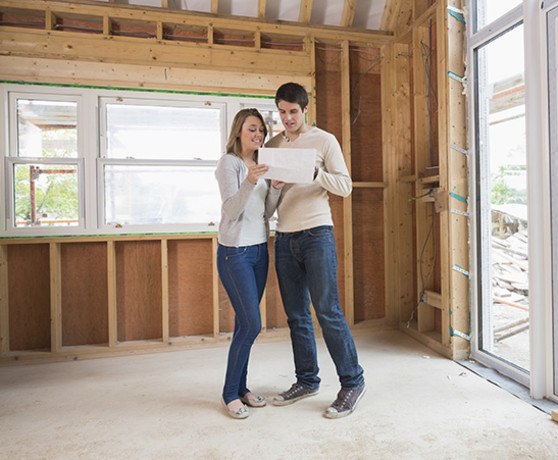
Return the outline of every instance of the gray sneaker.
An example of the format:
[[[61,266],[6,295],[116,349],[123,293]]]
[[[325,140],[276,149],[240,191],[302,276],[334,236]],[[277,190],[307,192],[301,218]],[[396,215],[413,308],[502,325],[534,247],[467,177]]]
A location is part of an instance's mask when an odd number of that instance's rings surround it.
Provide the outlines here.
[[[339,418],[344,417],[350,414],[355,410],[357,405],[364,394],[366,389],[364,384],[360,386],[351,388],[343,388],[338,392],[337,398],[325,412],[324,416],[328,418]]]
[[[297,401],[311,396],[317,395],[320,389],[313,389],[294,382],[290,389],[274,397],[271,404],[278,406],[284,406],[292,404]]]

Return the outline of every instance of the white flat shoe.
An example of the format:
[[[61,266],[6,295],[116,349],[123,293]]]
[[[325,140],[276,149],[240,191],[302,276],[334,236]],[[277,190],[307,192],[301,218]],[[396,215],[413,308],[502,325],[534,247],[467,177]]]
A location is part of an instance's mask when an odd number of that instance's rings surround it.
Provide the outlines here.
[[[235,419],[244,419],[246,418],[251,414],[245,404],[239,408],[235,410],[229,408],[225,402],[223,399],[222,402],[226,413],[231,417]]]

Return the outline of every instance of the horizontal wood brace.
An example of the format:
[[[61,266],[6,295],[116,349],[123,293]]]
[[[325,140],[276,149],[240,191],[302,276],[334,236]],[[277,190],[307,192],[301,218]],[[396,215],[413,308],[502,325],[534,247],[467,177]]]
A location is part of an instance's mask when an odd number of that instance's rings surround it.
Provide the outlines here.
[[[393,35],[391,32],[379,31],[355,31],[351,29],[335,26],[315,26],[285,22],[279,23],[246,17],[239,18],[219,16],[200,12],[170,11],[166,9],[145,7],[137,5],[103,4],[77,0],[73,2],[25,0],[0,0],[0,8],[39,10],[45,11],[48,7],[53,13],[68,13],[102,17],[106,15],[113,19],[130,19],[142,21],[157,21],[196,26],[206,26],[211,23],[215,28],[234,29],[240,31],[260,31],[264,33],[276,33],[303,37],[309,35],[314,37],[328,39],[356,41],[381,45],[391,43]]]

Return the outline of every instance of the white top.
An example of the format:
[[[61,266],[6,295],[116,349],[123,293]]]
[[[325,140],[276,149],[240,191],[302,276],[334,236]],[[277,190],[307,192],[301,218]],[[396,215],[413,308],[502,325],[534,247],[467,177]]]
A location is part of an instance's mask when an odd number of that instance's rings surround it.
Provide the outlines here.
[[[232,154],[225,154],[219,161],[216,168],[215,175],[218,181],[222,201],[218,240],[224,246],[234,247],[254,245],[266,242],[269,234],[268,220],[273,213],[280,195],[278,190],[268,194],[269,184],[262,178],[254,185],[247,180],[248,169],[240,158]]]
[[[352,190],[352,182],[347,169],[339,143],[333,134],[312,126],[308,131],[300,134],[298,138],[293,141],[289,141],[282,132],[266,143],[266,147],[297,148],[313,148],[317,150],[316,165],[318,173],[312,184],[285,184],[277,208],[278,217],[277,230],[281,232],[294,232],[308,229],[323,225],[333,225],[329,203],[328,192],[344,197],[348,196]]]

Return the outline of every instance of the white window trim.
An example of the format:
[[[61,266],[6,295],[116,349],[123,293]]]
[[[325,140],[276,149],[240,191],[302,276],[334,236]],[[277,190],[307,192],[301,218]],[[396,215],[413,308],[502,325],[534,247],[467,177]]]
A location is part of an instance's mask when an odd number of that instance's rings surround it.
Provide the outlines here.
[[[15,152],[11,143],[17,142],[17,131],[11,131],[11,106],[10,99],[16,94],[21,97],[43,100],[78,100],[78,158],[68,159],[53,159],[56,164],[70,160],[79,165],[80,203],[80,219],[81,227],[65,227],[15,228],[8,224],[7,219],[8,213],[13,216],[13,210],[6,209],[14,204],[10,185],[6,181],[2,203],[0,207],[0,232],[3,237],[16,237],[118,234],[216,232],[218,223],[169,224],[152,226],[136,225],[119,228],[103,225],[104,207],[100,198],[103,194],[101,167],[115,160],[104,157],[103,146],[99,134],[103,128],[101,105],[103,101],[122,99],[127,103],[135,102],[142,104],[196,107],[208,106],[219,107],[221,111],[221,149],[223,153],[234,115],[242,108],[254,106],[276,110],[273,97],[234,95],[215,95],[193,94],[186,92],[168,91],[115,90],[108,88],[87,88],[29,84],[0,83],[0,103],[2,107],[0,111],[0,134],[4,140],[0,148],[0,173],[5,179],[10,152]],[[218,160],[190,160],[178,161],[170,160],[174,164],[184,166],[215,166]],[[24,159],[44,163],[46,159]],[[139,164],[150,164],[144,160],[134,160]],[[166,164],[157,159],[156,164]]]

